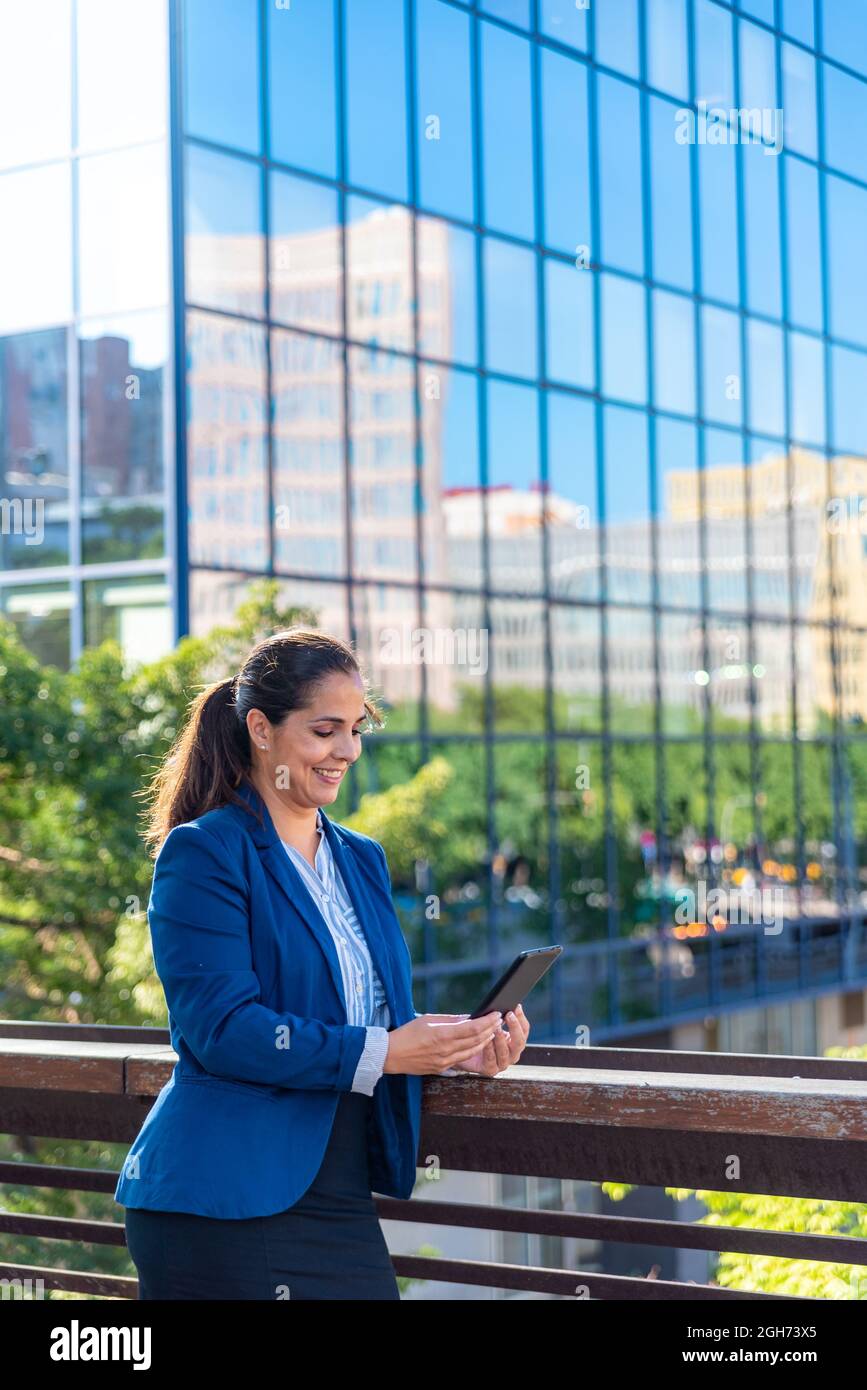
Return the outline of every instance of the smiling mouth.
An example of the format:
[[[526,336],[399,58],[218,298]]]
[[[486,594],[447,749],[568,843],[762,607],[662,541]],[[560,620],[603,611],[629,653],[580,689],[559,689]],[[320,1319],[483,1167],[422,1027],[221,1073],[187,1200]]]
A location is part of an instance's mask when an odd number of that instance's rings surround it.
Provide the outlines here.
[[[312,770],[324,780],[331,784],[337,784],[341,779],[343,775],[343,770],[315,768]]]

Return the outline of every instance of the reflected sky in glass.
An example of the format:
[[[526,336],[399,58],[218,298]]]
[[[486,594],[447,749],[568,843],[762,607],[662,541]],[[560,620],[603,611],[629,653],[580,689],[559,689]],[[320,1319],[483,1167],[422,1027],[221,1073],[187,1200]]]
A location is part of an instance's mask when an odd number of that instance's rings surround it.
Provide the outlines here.
[[[261,146],[258,77],[259,71],[258,0],[183,0],[184,29],[186,130],[191,134],[247,151],[258,152]]]
[[[346,121],[348,177],[354,184],[403,200],[407,195],[406,67],[404,43],[404,0],[346,0]]]
[[[103,148],[158,138],[166,134],[168,110],[168,53],[165,0],[149,0],[145,6],[140,0],[77,0],[78,122],[79,149]]]
[[[8,3],[0,6],[0,168],[57,158],[69,153],[71,145],[71,81],[72,17],[71,0],[28,0],[27,4]],[[38,61],[31,61],[31,55],[37,55]]]
[[[470,67],[470,21],[468,15],[437,0],[419,0],[416,11],[419,201],[427,209],[468,221],[473,221],[473,138]]]
[[[80,219],[79,242],[80,310],[86,316],[157,306],[167,302],[169,290],[168,242],[166,237],[168,180],[165,144],[161,143],[82,159],[79,164],[79,199]]]
[[[290,8],[279,8],[273,3],[266,6],[269,62],[268,107],[270,152],[273,159],[332,177],[337,176],[336,99],[334,69],[334,0],[293,0]]]
[[[3,230],[3,253],[0,257],[0,333],[7,333],[19,328],[34,328],[68,321],[72,313],[72,253],[71,171],[68,162],[0,175],[0,226]]]
[[[186,152],[186,252],[187,298],[191,303],[261,316],[264,308],[264,240],[262,236],[261,173],[257,165],[190,144]]]
[[[530,81],[530,45],[526,40],[486,22],[481,27],[482,89],[482,124],[484,179],[483,188],[485,223],[491,228],[529,239],[534,237],[532,131]]]

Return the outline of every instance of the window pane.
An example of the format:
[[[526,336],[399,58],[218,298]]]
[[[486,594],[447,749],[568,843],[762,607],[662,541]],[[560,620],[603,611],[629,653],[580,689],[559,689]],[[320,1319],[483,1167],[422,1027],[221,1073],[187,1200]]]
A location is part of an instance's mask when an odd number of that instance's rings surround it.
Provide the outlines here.
[[[403,0],[346,0],[346,133],[349,179],[354,183],[403,200],[407,197],[406,107]]]
[[[693,267],[690,146],[678,143],[674,136],[675,106],[650,96],[651,187],[653,278],[689,290],[693,289]]]
[[[862,181],[867,181],[867,151],[862,135],[867,107],[867,84],[824,63],[823,67],[825,114],[825,156],[828,164]]]
[[[583,51],[587,49],[587,14],[589,3],[579,6],[575,4],[575,0],[539,0],[539,23],[541,31],[557,41]]]
[[[695,358],[693,303],[690,299],[658,290],[653,291],[653,353],[654,403],[656,408],[686,414],[695,413],[695,376],[693,365]]]
[[[320,183],[272,171],[270,197],[271,242],[270,261],[271,315],[276,320],[336,334],[342,332],[342,279],[341,246],[337,190]]]
[[[420,202],[424,207],[473,221],[473,197],[471,81],[468,16],[439,0],[420,0],[416,13],[416,54],[418,90],[417,139]]]
[[[823,326],[821,267],[821,238],[819,214],[819,177],[816,169],[800,160],[786,157],[785,162],[787,217],[787,266],[789,306],[789,316],[794,323],[821,331]],[[831,219],[830,238],[837,238],[836,255],[841,253],[840,236]],[[830,261],[832,276],[836,258],[832,255]],[[846,245],[847,235],[843,229],[842,246]]]
[[[785,430],[784,415],[783,356],[782,332],[778,327],[753,319],[747,319],[747,346],[750,376],[749,405],[749,427],[758,432],[782,436]]]
[[[137,664],[147,664],[167,655],[173,648],[173,621],[169,585],[162,576],[136,578],[118,578],[88,582],[84,585],[85,641],[88,646],[96,646],[107,640],[117,642],[121,647],[125,661]]]
[[[790,555],[787,507],[789,493],[785,448],[777,441],[753,437],[749,442],[749,509],[751,554],[753,570],[753,607],[758,612],[785,615],[789,610],[789,567]],[[814,509],[812,537],[809,547],[815,548],[816,514]],[[813,548],[813,562],[815,566],[815,552]]]
[[[696,0],[695,9],[697,82],[696,99],[705,101],[710,106],[734,107],[733,52],[732,47],[732,16],[712,0]]]
[[[258,6],[255,0],[186,0],[183,7],[185,68],[184,81],[187,132],[223,144],[254,152],[260,151]]]
[[[3,253],[0,257],[0,331],[49,326],[70,319],[72,312],[72,240],[70,167],[67,163],[0,175],[0,226],[3,230]]]
[[[542,73],[542,116],[544,136],[544,219],[546,244],[574,255],[578,247],[591,246],[591,234],[588,142],[587,71],[585,66],[543,47],[541,51]]]
[[[778,104],[776,98],[775,62],[774,40],[771,34],[748,22],[741,22],[739,26],[740,52],[739,86],[740,90],[740,107],[750,109],[758,108],[763,111],[774,111]]]
[[[341,345],[324,339],[275,330],[271,340],[273,445],[274,567],[325,574],[344,574],[346,569],[343,445],[343,377]]]
[[[492,237],[484,237],[483,256],[485,283],[485,364],[489,370],[535,378],[538,368],[537,356],[536,259],[533,252]]]
[[[293,0],[291,6],[279,8],[275,3],[267,5],[269,68],[268,100],[271,156],[275,159],[333,177],[337,175],[337,146],[334,73],[335,63],[334,0]]]
[[[532,135],[529,46],[528,41],[485,22],[481,27],[483,130],[484,221],[486,226],[530,239],[534,238]]]
[[[433,583],[440,581],[480,586],[483,581],[481,540],[482,536],[478,420],[478,379],[471,374],[421,362],[418,373],[422,436],[423,499],[422,516],[426,578]]]
[[[636,0],[606,0],[595,9],[595,52],[596,60],[606,66],[614,68],[637,78],[639,69],[638,25]]]
[[[349,353],[353,539],[353,567],[363,577],[396,577],[413,581],[417,571],[415,504],[414,387],[412,362],[404,358],[360,348],[352,348]]]
[[[593,730],[601,727],[601,672],[599,610],[577,606],[552,606],[550,615],[555,715],[555,724],[560,728]],[[572,784],[579,796],[591,790],[587,785],[580,791],[581,780],[588,784],[591,780],[590,765],[584,761],[587,772],[580,777],[578,770],[583,760],[575,757],[572,768]],[[562,750],[564,745],[558,742],[557,748]]]
[[[832,347],[833,410],[833,445],[838,450],[846,450],[856,453],[867,453],[867,354],[839,347]]]
[[[703,555],[707,579],[708,603],[712,609],[742,611],[746,610],[746,583],[747,549],[744,453],[742,437],[734,431],[705,428],[702,437],[704,452],[704,503],[706,526],[706,545]]]
[[[42,664],[51,665],[65,671],[70,668],[70,612],[73,600],[71,590],[63,585],[41,585],[33,588],[10,588],[0,591],[0,609],[5,619],[13,624],[22,643]]]
[[[867,190],[832,176],[826,176],[829,252],[828,259],[831,329],[832,336],[867,345],[867,278],[864,274],[864,248],[867,243]]]
[[[28,0],[27,4],[8,4],[0,7],[0,168],[60,157],[69,152],[71,139],[71,0]],[[57,237],[59,247],[66,244],[62,237]],[[5,231],[9,224],[4,216],[2,223]]]
[[[524,28],[530,28],[530,0],[478,0],[478,7],[487,13],[510,22]]]
[[[349,197],[346,206],[347,271],[348,275],[347,298],[348,333],[351,337],[378,344],[406,348],[412,348],[413,334],[410,214],[406,208],[396,205],[389,207],[361,197]]]
[[[186,208],[186,264],[187,298],[194,303],[260,316],[264,313],[264,240],[262,235],[261,176],[258,166],[214,152],[190,146],[187,151]]]
[[[256,324],[191,311],[187,316],[188,392],[188,491],[190,554],[191,562],[256,569],[268,565],[265,331]]]
[[[165,0],[143,6],[136,0],[77,0],[78,140],[80,148],[126,144],[166,134],[168,60]]]
[[[595,376],[593,301],[592,277],[587,271],[565,263],[547,259],[544,264],[546,303],[546,376],[551,379],[594,390]]]
[[[646,400],[645,296],[642,285],[616,276],[603,275],[602,282],[603,348],[602,379],[602,394],[644,404]]]
[[[0,527],[0,569],[19,569],[68,563],[69,554],[68,509],[67,331],[59,329],[0,338],[0,462],[2,466],[2,495],[8,505],[9,525]]]
[[[728,144],[716,146],[704,145],[698,147],[702,263],[701,268],[703,292],[708,296],[734,304],[739,302],[737,206],[737,193],[734,146]]]
[[[80,330],[82,550],[85,563],[160,557],[165,553],[164,516],[164,463],[166,428],[166,366],[168,359],[168,321],[165,311],[83,324]]]
[[[752,15],[770,25],[774,25],[774,0],[740,0],[740,6],[741,10]]]
[[[593,401],[551,390],[547,395],[548,506],[549,510],[548,525],[552,592],[563,598],[599,599],[599,523],[600,511],[597,488],[596,436],[596,409]]]
[[[745,200],[747,282],[747,298],[750,309],[776,317],[781,317],[781,271],[780,250],[778,160],[762,144],[748,144],[741,147]]]
[[[823,0],[822,15],[822,32],[824,51],[829,55],[845,65],[867,73],[867,8],[860,5],[853,5],[850,0]]]
[[[782,16],[781,23],[784,31],[804,43],[812,46],[814,42],[814,0],[782,0]]]
[[[782,48],[783,92],[783,102],[785,133],[785,146],[813,159],[817,158],[815,59],[793,45],[783,43]]]
[[[820,445],[824,444],[826,433],[823,343],[820,339],[792,332],[789,337],[791,383],[792,421],[791,432],[794,438],[801,441]]]
[[[703,403],[703,414],[708,419],[737,426],[741,424],[742,374],[740,339],[740,320],[738,315],[706,304],[702,309]]]
[[[685,0],[648,0],[647,38],[648,46],[648,78],[651,85],[659,89],[684,98],[688,98],[689,86]]]
[[[417,254],[420,309],[419,346],[421,352],[471,365],[478,364],[478,350],[476,324],[476,251],[474,234],[434,218],[419,217],[417,221]]]
[[[700,574],[701,550],[699,523],[697,456],[697,430],[692,423],[655,416],[650,425],[655,429],[655,451],[658,499],[657,506],[659,589],[661,602],[679,606],[699,606],[701,602]]]
[[[80,308],[83,315],[94,316],[117,311],[153,307],[167,303],[169,292],[168,231],[166,146],[161,143],[80,160],[79,165],[79,242]]]
[[[542,588],[541,510],[538,399],[537,390],[491,379],[488,383],[488,488],[486,502],[488,519],[491,584],[498,588],[512,588],[536,592]]]
[[[616,601],[648,602],[651,595],[651,546],[649,472],[647,444],[647,417],[643,412],[606,405],[604,413],[605,489],[605,537],[609,598]]]
[[[606,265],[643,273],[643,230],[641,183],[640,110],[637,90],[618,80],[599,73],[597,85],[598,101],[599,161],[602,249],[602,260]]]

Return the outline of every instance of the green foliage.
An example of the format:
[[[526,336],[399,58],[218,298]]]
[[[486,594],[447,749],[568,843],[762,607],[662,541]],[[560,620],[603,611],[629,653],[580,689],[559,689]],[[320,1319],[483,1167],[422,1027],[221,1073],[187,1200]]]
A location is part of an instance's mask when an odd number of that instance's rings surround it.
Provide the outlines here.
[[[261,581],[228,623],[199,638],[185,638],[169,656],[131,668],[114,641],[86,651],[69,674],[41,664],[23,647],[12,624],[0,619],[0,678],[5,696],[0,737],[0,1013],[7,1018],[165,1025],[165,1000],[153,966],[145,913],[153,866],[143,847],[141,792],[181,728],[191,699],[202,686],[234,669],[259,637],[296,623],[318,621],[311,609],[281,607],[277,582]],[[552,745],[503,739],[491,769],[481,744],[464,739],[485,727],[484,686],[478,679],[457,685],[455,708],[430,710],[430,730],[446,738],[425,766],[413,739],[368,740],[359,772],[370,787],[353,815],[336,803],[335,816],[384,844],[396,892],[415,891],[416,861],[429,862],[433,891],[447,899],[469,881],[487,888],[488,778],[492,776],[495,836],[529,862],[529,880],[543,896],[540,930],[547,919],[548,806],[557,799],[562,893],[566,908],[566,941],[604,935],[606,900],[585,885],[600,882],[615,896],[625,935],[641,921],[642,860],[638,832],[655,826],[660,786],[664,785],[668,835],[674,838],[708,822],[701,727],[697,717],[685,711],[681,732],[696,735],[666,749],[662,768],[651,742],[614,743],[608,806],[601,744],[580,734]],[[698,1192],[708,1208],[706,1223],[866,1235],[865,1209],[851,1204]],[[850,1269],[723,1253],[717,1279],[727,1287],[848,1298]],[[806,838],[812,842],[833,837],[830,748],[805,742],[801,746],[801,796]],[[738,805],[751,779],[751,752],[744,728],[720,719],[719,728],[742,734],[716,763],[716,805],[733,804],[730,833],[742,843],[751,829],[752,808]],[[794,787],[791,748],[771,743],[761,746],[765,833],[770,842],[790,834]],[[9,1187],[2,1198],[7,1209],[119,1220],[120,1212],[106,1195]],[[22,1141],[0,1135],[0,1157],[117,1169],[126,1146]],[[545,730],[545,693],[499,683],[493,690],[494,727],[505,736]],[[6,1238],[6,1259],[93,1268],[93,1251]],[[867,743],[849,749],[856,834],[867,833]],[[563,729],[580,713],[585,733],[599,728],[599,706],[554,695],[554,728]],[[614,701],[612,725],[620,733],[651,731],[653,711]],[[418,729],[417,707],[409,701],[386,710],[388,732],[412,736]],[[101,1268],[132,1273],[124,1251],[99,1248]],[[617,883],[607,883],[606,828],[610,823],[616,844]],[[484,936],[483,904],[468,927]],[[616,1200],[631,1190],[623,1184],[603,1184]]]
[[[141,790],[170,747],[196,689],[233,669],[254,642],[271,631],[316,618],[309,609],[281,609],[275,581],[256,584],[230,626],[217,628],[205,638],[185,638],[173,653],[151,664],[127,668],[119,645],[111,641],[84,651],[76,668],[67,674],[41,665],[22,645],[12,624],[0,620],[0,669],[6,708],[0,755],[0,1009],[5,1017],[60,1019],[75,1022],[164,1022],[165,1008],[152,970],[144,912],[153,868],[141,839]]]

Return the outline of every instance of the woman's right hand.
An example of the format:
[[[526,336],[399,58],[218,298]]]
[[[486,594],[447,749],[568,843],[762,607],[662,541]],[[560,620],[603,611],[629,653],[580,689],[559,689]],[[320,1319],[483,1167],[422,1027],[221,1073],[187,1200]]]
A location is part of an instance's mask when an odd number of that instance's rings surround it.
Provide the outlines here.
[[[385,1073],[399,1073],[416,1075],[441,1074],[457,1063],[474,1056],[501,1030],[502,1014],[495,1011],[477,1019],[462,1018],[454,1015],[424,1014],[388,1033],[388,1050],[383,1069]]]

